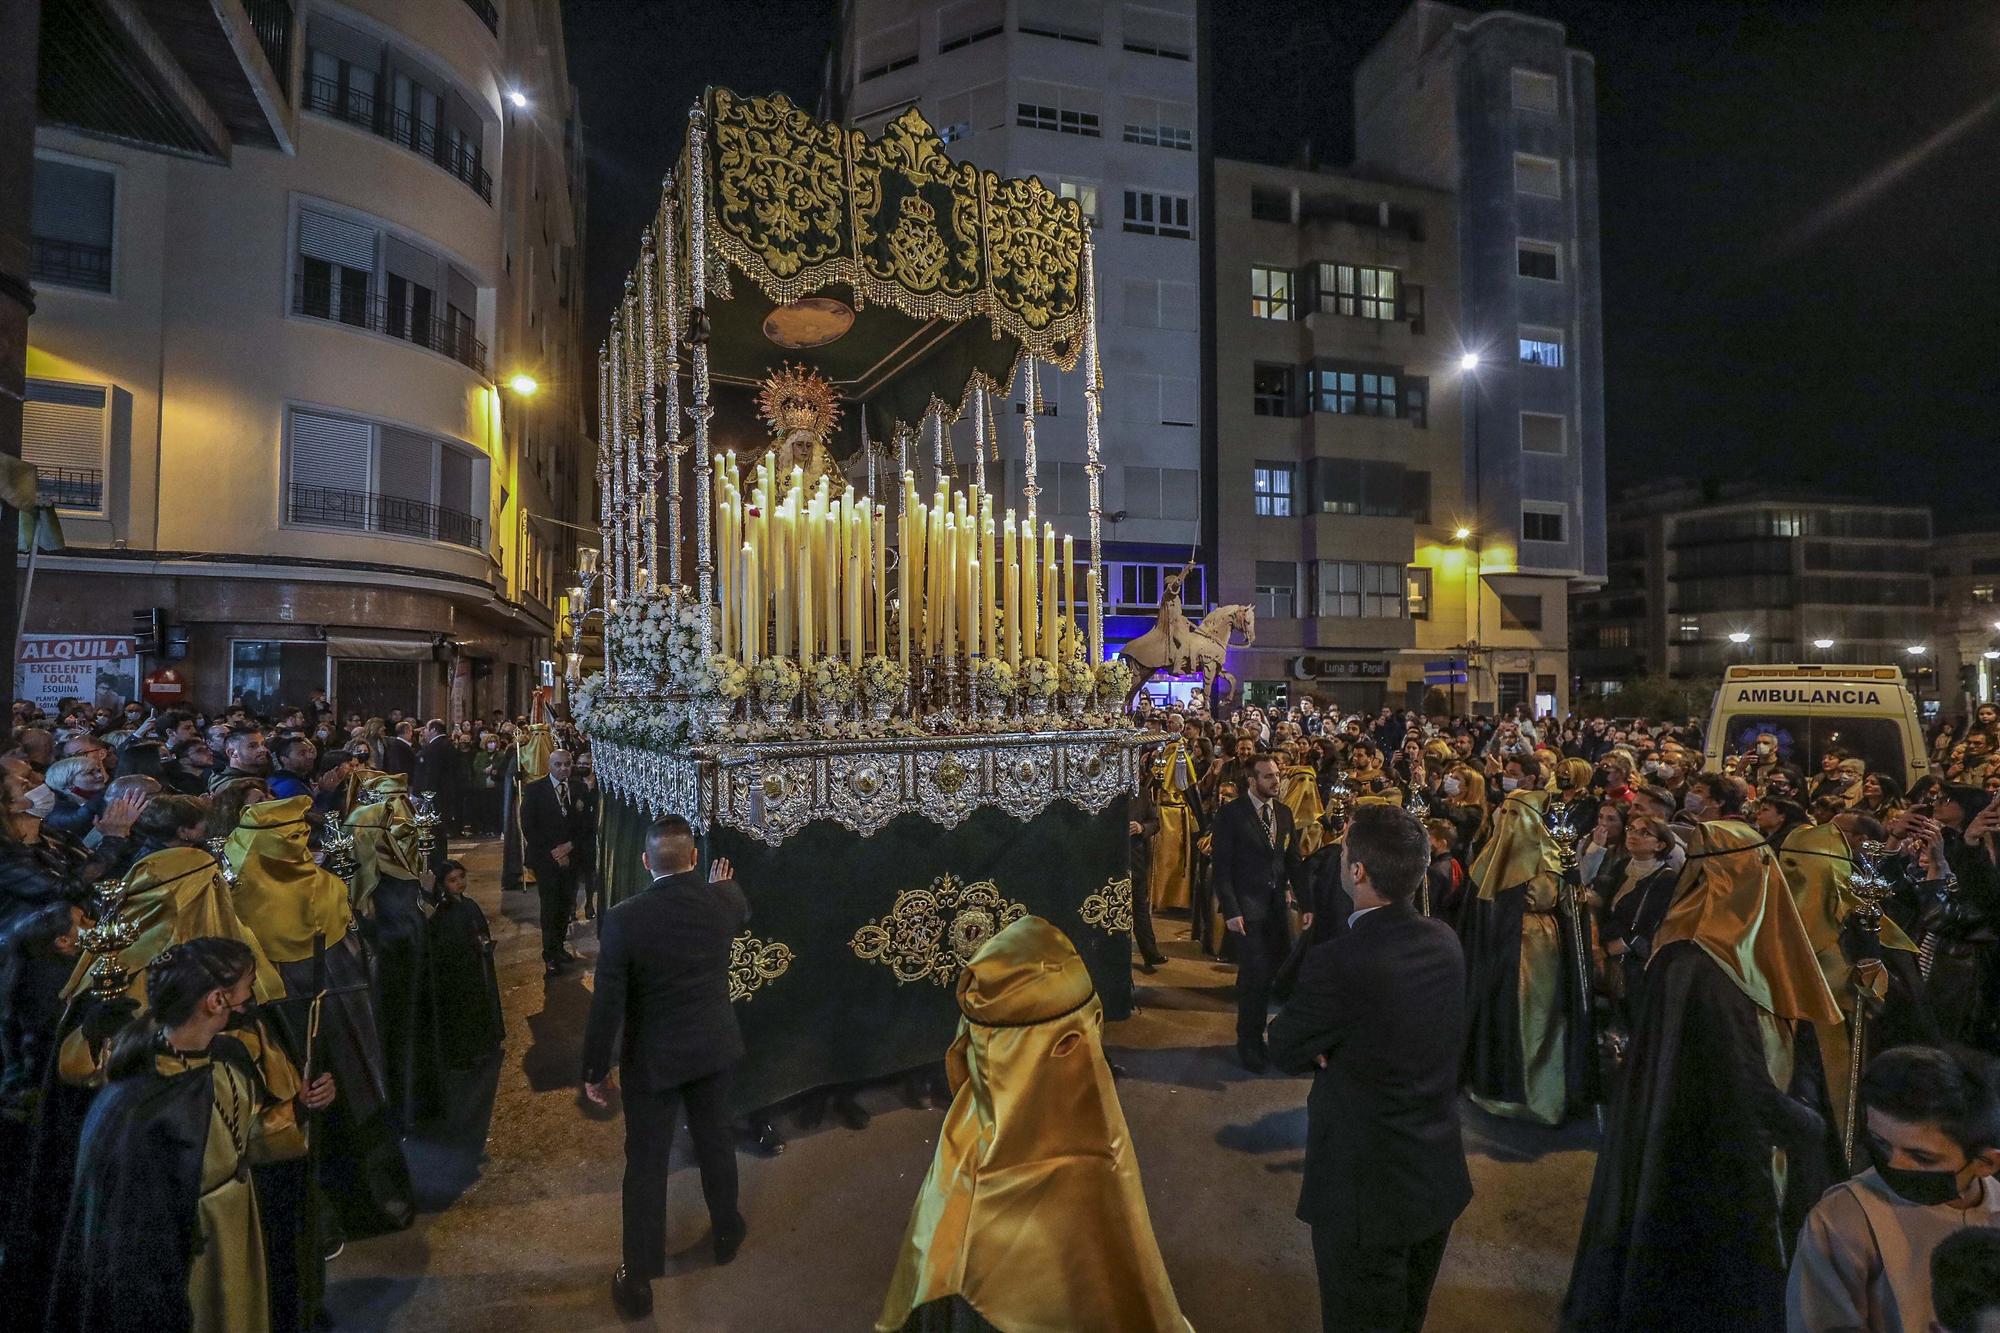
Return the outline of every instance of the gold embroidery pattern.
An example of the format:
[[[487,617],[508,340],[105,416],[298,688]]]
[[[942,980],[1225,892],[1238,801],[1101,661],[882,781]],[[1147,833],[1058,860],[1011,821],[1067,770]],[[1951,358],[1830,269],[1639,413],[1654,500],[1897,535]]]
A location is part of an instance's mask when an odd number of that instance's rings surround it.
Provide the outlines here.
[[[1132,879],[1128,876],[1108,881],[1101,891],[1087,896],[1081,906],[1080,915],[1085,923],[1114,935],[1121,935],[1130,931],[1133,924],[1133,888]]]
[[[1080,355],[1085,317],[1080,268],[1087,234],[1080,207],[1032,179],[1009,180],[952,159],[920,112],[910,107],[876,139],[818,121],[782,96],[748,100],[715,88],[708,98],[715,157],[712,247],[726,263],[704,266],[708,289],[722,296],[730,265],[744,273],[773,301],[785,305],[837,283],[852,286],[857,305],[872,301],[918,319],[986,317],[1035,356],[1068,371]]]
[[[793,951],[781,942],[760,940],[746,932],[733,939],[729,967],[729,997],[732,1003],[750,1000],[760,988],[784,975],[795,958]]]
[[[809,274],[813,267],[840,258],[843,245],[843,132],[836,126],[819,122],[783,97],[744,100],[722,89],[714,93],[715,187],[719,197],[715,217],[717,239],[733,238],[758,256],[773,275],[781,279]]]
[[[1026,915],[1026,906],[1006,899],[990,880],[965,885],[948,873],[927,887],[899,891],[889,914],[859,928],[849,943],[857,957],[890,967],[899,985],[928,979],[938,986],[951,986],[965,963],[999,930]]]

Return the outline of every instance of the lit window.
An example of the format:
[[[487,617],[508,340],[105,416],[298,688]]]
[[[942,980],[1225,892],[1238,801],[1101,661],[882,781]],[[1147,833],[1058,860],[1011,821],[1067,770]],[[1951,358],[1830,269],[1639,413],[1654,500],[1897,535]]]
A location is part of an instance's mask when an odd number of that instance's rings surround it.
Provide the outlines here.
[[[1522,328],[1519,337],[1519,358],[1522,363],[1549,368],[1561,368],[1564,364],[1563,334],[1560,330],[1540,328]]]
[[[1982,604],[1992,604],[1995,600],[1995,585],[1991,583],[1973,585],[1970,591],[1970,598],[1972,602]]]
[[[1677,638],[1683,642],[1694,642],[1699,641],[1701,634],[1701,627],[1699,619],[1683,617],[1679,622],[1677,628]]]
[[[1319,308],[1322,312],[1384,321],[1398,318],[1397,275],[1393,269],[1364,267],[1346,264],[1321,263],[1319,267]]]
[[[1256,515],[1263,517],[1290,517],[1293,513],[1293,486],[1295,470],[1291,464],[1260,462],[1255,466],[1253,474],[1253,487]]]
[[[1099,207],[1099,193],[1097,185],[1065,180],[1058,183],[1058,193],[1061,198],[1077,200],[1088,225],[1094,228],[1101,226]]]
[[[1408,616],[1412,619],[1428,619],[1431,595],[1432,571],[1429,567],[1411,566],[1406,571]]]
[[[1560,165],[1555,159],[1517,152],[1515,156],[1515,186],[1518,193],[1555,199],[1562,198]]]
[[[1284,320],[1294,319],[1293,275],[1287,269],[1253,266],[1251,270],[1252,311],[1253,317]]]

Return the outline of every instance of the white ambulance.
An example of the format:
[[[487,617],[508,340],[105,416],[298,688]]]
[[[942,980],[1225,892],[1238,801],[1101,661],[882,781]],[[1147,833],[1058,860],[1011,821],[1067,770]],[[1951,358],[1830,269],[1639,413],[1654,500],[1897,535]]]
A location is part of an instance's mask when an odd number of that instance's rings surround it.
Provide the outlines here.
[[[1929,772],[1928,755],[1919,725],[1917,706],[1897,665],[1774,664],[1729,666],[1716,696],[1706,733],[1704,769],[1722,771],[1732,759],[1754,755],[1759,738],[1767,732],[1775,737],[1781,758],[1815,781],[1823,753],[1833,748],[1897,779],[1905,790]]]

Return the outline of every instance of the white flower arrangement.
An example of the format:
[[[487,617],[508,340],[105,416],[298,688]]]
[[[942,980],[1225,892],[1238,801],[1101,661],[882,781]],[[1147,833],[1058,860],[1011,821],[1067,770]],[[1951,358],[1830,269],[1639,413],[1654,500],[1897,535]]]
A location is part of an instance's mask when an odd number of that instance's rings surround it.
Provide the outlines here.
[[[764,656],[751,670],[751,680],[759,700],[768,703],[788,703],[799,694],[802,684],[802,676],[796,664],[786,657]]]
[[[872,700],[891,700],[901,696],[909,684],[909,671],[900,660],[882,655],[875,655],[865,659],[860,672],[860,686],[865,695]]]
[[[1060,683],[1063,694],[1079,699],[1090,696],[1095,690],[1096,674],[1085,657],[1079,655],[1066,658],[1060,668]]]
[[[1096,685],[1099,694],[1120,707],[1130,690],[1133,682],[1133,670],[1121,657],[1100,663],[1096,669]]]
[[[1001,699],[1009,697],[1014,693],[1016,686],[1014,671],[1006,660],[998,657],[982,657],[975,660],[972,666],[972,678],[982,697]]]
[[[639,681],[645,690],[671,686],[691,690],[703,665],[700,641],[700,622],[696,607],[685,599],[677,610],[664,595],[658,594],[626,600],[606,622],[607,651],[615,671],[627,682]]]
[[[600,701],[593,710],[588,732],[593,738],[645,748],[669,750],[683,748],[691,738],[687,720],[680,710],[660,706],[657,702],[608,698]]]
[[[729,702],[740,700],[748,693],[750,686],[750,671],[738,660],[728,655],[717,653],[705,659],[695,681],[696,693]]]
[[[603,672],[594,672],[580,681],[571,694],[570,707],[572,719],[580,729],[590,730],[591,721],[599,706],[605,683]]]
[[[857,672],[839,657],[826,656],[816,659],[811,671],[811,689],[814,700],[822,704],[846,704],[854,698],[856,690]]]
[[[1058,688],[1058,671],[1055,663],[1044,657],[1031,657],[1023,660],[1019,672],[1019,691],[1024,697],[1048,699],[1054,696]]]

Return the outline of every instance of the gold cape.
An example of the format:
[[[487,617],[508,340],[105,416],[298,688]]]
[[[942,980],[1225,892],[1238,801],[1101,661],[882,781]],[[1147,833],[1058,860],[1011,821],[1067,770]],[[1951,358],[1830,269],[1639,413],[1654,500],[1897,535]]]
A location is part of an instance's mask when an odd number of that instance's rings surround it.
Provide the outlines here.
[[[312,958],[315,933],[324,935],[325,946],[332,947],[345,938],[351,918],[346,884],[314,863],[309,849],[311,797],[301,796],[246,806],[223,851],[239,875],[234,897],[237,914],[263,944],[267,956],[279,965]]]
[[[1759,832],[1738,820],[1721,820],[1700,824],[1689,834],[1686,859],[1672,903],[1653,940],[1654,960],[1669,943],[1693,939],[1729,976],[1733,983],[1763,1011],[1780,1019],[1838,1025],[1841,1017],[1778,859]]]
[[[1544,814],[1550,797],[1548,792],[1523,788],[1508,794],[1492,813],[1488,839],[1469,871],[1481,899],[1490,900],[1494,894],[1545,876],[1553,883],[1561,877],[1555,845],[1544,824]]]
[[[404,775],[372,774],[362,785],[362,789],[377,799],[356,806],[347,817],[345,826],[353,837],[356,869],[350,900],[355,914],[365,914],[382,877],[418,881],[427,870],[418,846],[418,832],[410,821],[413,812],[408,796],[408,780]]]
[[[1324,830],[1319,822],[1322,812],[1317,772],[1309,766],[1295,766],[1284,769],[1281,776],[1280,799],[1294,813],[1298,854],[1302,860],[1320,849],[1324,836]]]
[[[1197,779],[1185,743],[1177,738],[1165,744],[1155,762],[1155,774],[1160,783],[1155,807],[1160,824],[1159,834],[1150,840],[1149,897],[1153,908],[1183,908],[1191,904],[1196,824],[1188,799]]]
[[[1480,899],[1490,902],[1497,894],[1525,886],[1515,1000],[1518,1006],[1525,1101],[1516,1103],[1472,1093],[1470,1099],[1492,1114],[1554,1126],[1562,1123],[1567,1100],[1567,1019],[1563,1006],[1561,926],[1557,914],[1562,874],[1555,844],[1544,825],[1544,813],[1552,797],[1547,791],[1523,788],[1509,794],[1493,812],[1490,835],[1471,871]]]
[[[1837,1025],[1818,1024],[1818,1042],[1837,1127],[1845,1133],[1846,1100],[1843,1094],[1851,1075],[1851,1032],[1847,1024],[1854,1006],[1853,970],[1839,945],[1840,926],[1859,902],[1851,888],[1854,862],[1844,834],[1833,823],[1796,829],[1787,837],[1778,858],[1820,969],[1844,1019]],[[1885,915],[1881,920],[1881,946],[1913,953],[1918,950],[1899,926]],[[1877,995],[1887,994],[1887,972],[1877,973]]]
[[[1030,915],[1005,928],[981,948],[959,978],[960,1031],[946,1058],[954,1097],[941,1131],[934,1159],[916,1202],[876,1330],[900,1330],[914,1310],[932,1301],[958,1295],[988,1322],[1011,1333],[1183,1333],[1188,1330],[1157,1247],[1126,1122],[1101,1045],[1103,1013],[1086,968],[1068,939],[1048,921]]]
[[[256,960],[254,996],[261,1003],[285,997],[283,984],[256,935],[239,918],[214,856],[200,847],[169,847],[142,858],[126,876],[124,898],[116,913],[120,920],[139,925],[137,941],[118,955],[119,963],[132,976],[126,993],[144,1003],[145,994],[144,967],[168,946],[199,937],[218,936],[239,940],[251,948]],[[62,994],[67,1001],[83,990],[98,954],[85,950]]]
[[[557,747],[552,729],[547,723],[530,723],[517,737],[517,773],[522,784],[540,779],[547,774],[549,757]]]

